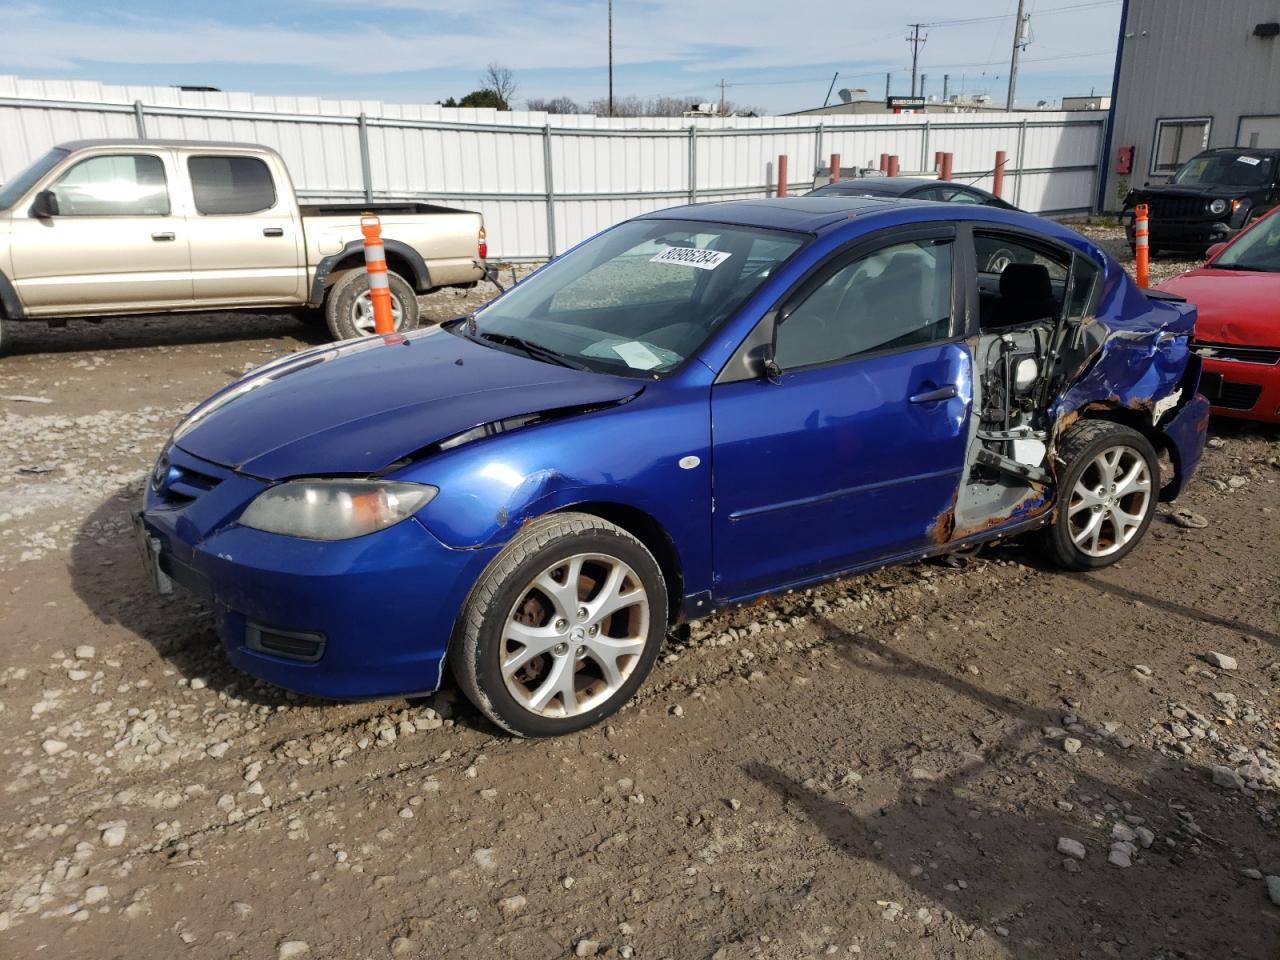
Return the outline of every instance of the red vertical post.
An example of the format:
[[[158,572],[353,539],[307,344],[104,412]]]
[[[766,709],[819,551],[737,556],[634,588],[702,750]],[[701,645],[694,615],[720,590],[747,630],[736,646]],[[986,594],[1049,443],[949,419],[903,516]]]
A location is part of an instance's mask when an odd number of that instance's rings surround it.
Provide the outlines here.
[[[952,180],[953,162],[953,154],[950,152],[943,152],[942,157],[941,166],[939,175],[941,180],[948,181]]]
[[[1147,204],[1138,204],[1135,210],[1135,247],[1136,279],[1138,286],[1145,288],[1149,286],[1149,229],[1148,220],[1149,210]]]
[[[889,177],[897,177],[899,174],[899,157],[896,155],[890,155],[888,159],[888,168],[887,172]]]
[[[380,231],[380,218],[373,215],[363,215],[359,221],[364,238],[363,245],[375,334],[387,334],[396,332],[385,255],[385,250]]]
[[[941,151],[935,151],[933,169],[936,171],[940,170],[942,163],[942,159],[945,154]]]
[[[1004,170],[1007,158],[1005,151],[997,151],[993,179],[993,193],[998,197],[1002,197],[1004,177]]]
[[[887,172],[889,168],[889,154],[885,153],[880,153],[879,168],[882,172]]]
[[[777,163],[777,182],[776,197],[787,197],[787,172],[788,160],[787,155],[779,155]]]
[[[834,183],[838,182],[841,178],[841,156],[837,153],[832,153],[830,160],[830,178],[829,182]]]

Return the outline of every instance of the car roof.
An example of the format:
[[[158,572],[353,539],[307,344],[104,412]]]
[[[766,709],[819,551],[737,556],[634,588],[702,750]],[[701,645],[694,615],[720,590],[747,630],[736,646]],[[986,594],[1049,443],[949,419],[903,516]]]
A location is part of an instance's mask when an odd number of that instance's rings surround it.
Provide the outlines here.
[[[812,195],[833,195],[849,190],[872,194],[899,196],[918,188],[933,185],[939,181],[925,178],[897,177],[859,177],[817,187]],[[828,191],[822,193],[817,191]]]
[[[816,234],[822,234],[856,222],[862,225],[858,229],[869,231],[908,224],[952,223],[969,222],[980,228],[982,224],[1020,228],[1080,250],[1100,264],[1107,262],[1107,256],[1094,242],[1062,224],[1021,211],[988,205],[943,203],[907,198],[827,195],[789,198],[734,200],[680,206],[641,215],[636,220],[673,220],[694,221]]]
[[[1280,148],[1248,147],[1219,147],[1201,151],[1197,156],[1214,155],[1220,154],[1274,157],[1280,156]]]
[[[938,207],[937,203],[907,199],[847,196],[812,196],[763,199],[733,200],[685,205],[645,214],[635,219],[678,219],[799,232],[815,233],[832,224],[848,220],[860,215],[907,207]]]
[[[169,139],[104,138],[67,141],[56,144],[56,148],[72,151],[83,149],[106,147],[147,148],[159,149],[176,148],[203,149],[233,149],[267,151],[272,149],[259,144],[245,142]]]

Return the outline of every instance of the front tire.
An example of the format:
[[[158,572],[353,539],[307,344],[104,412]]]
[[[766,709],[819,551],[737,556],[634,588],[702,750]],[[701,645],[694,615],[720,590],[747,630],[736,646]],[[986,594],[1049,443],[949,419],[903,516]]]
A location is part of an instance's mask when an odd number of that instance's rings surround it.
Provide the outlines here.
[[[324,300],[325,322],[334,340],[343,340],[367,336],[375,333],[368,279],[365,270],[350,270],[331,286]],[[417,327],[419,320],[419,309],[416,294],[411,285],[396,272],[387,273],[392,300],[393,318],[396,332],[406,332]]]
[[[1159,488],[1159,471],[1156,452],[1147,438],[1133,428],[1108,421],[1094,420],[1074,425],[1059,442],[1057,455],[1064,468],[1059,474],[1058,501],[1054,519],[1046,534],[1049,551],[1058,564],[1070,570],[1093,570],[1113,564],[1128,554],[1143,537],[1155,513]]]
[[[617,526],[592,515],[563,512],[533,522],[495,558],[475,585],[456,627],[449,657],[452,671],[461,689],[482,713],[500,727],[518,736],[543,737],[567,734],[594,725],[618,710],[633,696],[653,666],[666,633],[668,607],[666,586],[659,564],[641,542]]]

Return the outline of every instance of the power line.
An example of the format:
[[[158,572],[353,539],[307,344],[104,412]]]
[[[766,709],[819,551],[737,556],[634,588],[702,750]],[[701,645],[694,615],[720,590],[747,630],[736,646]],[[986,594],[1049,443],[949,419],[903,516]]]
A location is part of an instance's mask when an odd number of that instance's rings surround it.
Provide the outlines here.
[[[1068,6],[1063,6],[1034,10],[1035,16],[1043,16],[1074,12],[1082,10],[1119,4],[1123,0],[1089,0],[1085,2]],[[1014,14],[1007,14],[964,18],[960,18],[938,21],[920,24],[926,28],[954,26],[978,23],[996,22],[1012,18]]]

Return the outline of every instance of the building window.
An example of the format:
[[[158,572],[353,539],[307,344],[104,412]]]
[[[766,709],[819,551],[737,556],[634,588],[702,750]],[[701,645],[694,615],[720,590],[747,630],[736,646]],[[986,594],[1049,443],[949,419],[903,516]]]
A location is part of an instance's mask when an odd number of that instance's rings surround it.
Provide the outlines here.
[[[1163,119],[1157,121],[1151,168],[1151,175],[1168,175],[1177,171],[1186,161],[1207,148],[1212,118]]]

